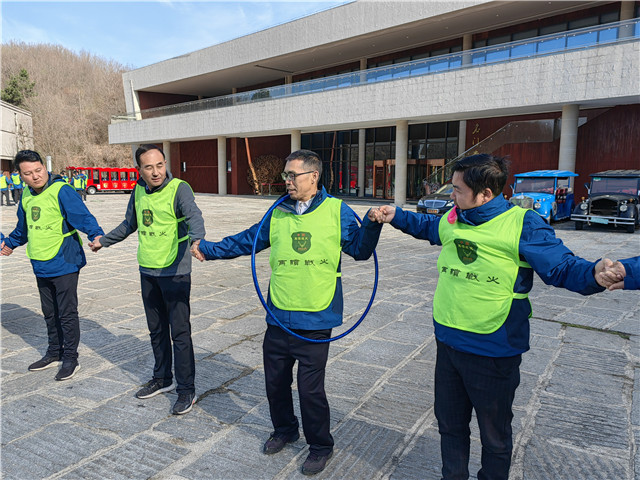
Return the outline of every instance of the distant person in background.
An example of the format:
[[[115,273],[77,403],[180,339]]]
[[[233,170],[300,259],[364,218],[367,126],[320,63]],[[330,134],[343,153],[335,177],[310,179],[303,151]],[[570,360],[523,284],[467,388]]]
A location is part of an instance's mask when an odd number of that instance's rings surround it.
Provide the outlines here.
[[[4,171],[0,178],[0,206],[4,204],[5,200],[7,206],[11,206],[10,195],[10,187],[12,184],[10,176],[8,171]]]
[[[48,335],[48,347],[44,357],[27,367],[29,371],[38,371],[57,366],[61,360],[62,364],[54,380],[66,380],[72,378],[80,369],[77,352],[80,336],[77,288],[80,269],[87,264],[78,229],[86,233],[91,241],[104,233],[93,216],[76,194],[58,175],[49,174],[38,152],[25,150],[17,153],[14,163],[27,186],[17,209],[18,222],[13,232],[2,240],[0,254],[4,256],[10,255],[16,247],[27,244],[26,252],[31,261],[37,284]]]
[[[73,177],[73,186],[76,191],[82,198],[86,203],[86,192],[85,188],[86,184],[84,177],[80,172],[76,171]]]
[[[16,168],[11,175],[11,181],[13,185],[13,200],[16,205],[20,201],[23,189],[23,183],[19,173]]]

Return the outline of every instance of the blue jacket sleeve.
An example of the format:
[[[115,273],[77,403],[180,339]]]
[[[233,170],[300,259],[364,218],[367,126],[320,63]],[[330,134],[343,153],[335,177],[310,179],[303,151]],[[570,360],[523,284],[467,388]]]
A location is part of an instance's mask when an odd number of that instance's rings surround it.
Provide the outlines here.
[[[259,223],[254,225],[248,229],[231,236],[226,237],[218,242],[210,242],[206,240],[201,240],[198,247],[205,257],[206,260],[225,259],[230,259],[245,255],[251,254],[256,233],[260,234],[259,235],[256,247],[256,252],[262,251],[270,246],[269,233],[271,214],[265,220],[262,228],[258,233]]]
[[[594,270],[596,262],[591,262],[574,255],[555,235],[555,231],[536,212],[528,211],[525,215],[519,246],[520,253],[533,269],[538,274],[545,284],[564,288],[585,295],[601,292],[605,289],[598,285],[594,277]]]
[[[360,226],[350,208],[350,207],[343,202],[341,206],[341,237],[342,251],[354,258],[356,260],[366,260],[370,258],[378,242],[382,226],[383,225],[376,222],[371,222],[366,215]]]
[[[406,211],[396,206],[395,214],[391,224],[393,227],[418,239],[429,240],[432,245],[441,245],[439,234],[439,223],[441,218],[437,216],[428,214],[419,214],[415,212]]]
[[[98,224],[96,219],[89,211],[79,194],[71,188],[64,186],[60,190],[58,199],[62,215],[72,227],[85,233],[91,241],[98,235],[104,235],[104,231]]]
[[[17,214],[18,220],[15,229],[8,235],[10,236],[4,238],[5,244],[8,248],[14,249],[19,246],[26,244],[28,239],[27,234],[25,214],[21,201],[19,201],[16,214]]]
[[[624,290],[636,290],[640,289],[640,256],[637,256],[626,259],[619,261],[625,266]]]

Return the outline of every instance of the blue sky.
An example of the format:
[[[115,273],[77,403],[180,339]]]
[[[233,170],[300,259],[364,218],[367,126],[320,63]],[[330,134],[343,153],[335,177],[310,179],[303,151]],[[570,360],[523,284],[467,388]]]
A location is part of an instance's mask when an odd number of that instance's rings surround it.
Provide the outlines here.
[[[344,0],[306,1],[190,1],[96,1],[40,2],[1,0],[2,26],[2,42],[16,41],[30,43],[47,43],[61,45],[76,52],[85,51],[132,68],[137,68],[242,36],[348,2]]]

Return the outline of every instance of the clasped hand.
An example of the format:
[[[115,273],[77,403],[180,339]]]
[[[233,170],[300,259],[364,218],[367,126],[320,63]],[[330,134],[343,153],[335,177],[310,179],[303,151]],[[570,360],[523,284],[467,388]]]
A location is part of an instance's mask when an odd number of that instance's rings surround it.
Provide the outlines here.
[[[618,261],[614,262],[608,258],[604,258],[596,264],[594,277],[599,285],[610,290],[622,289],[624,286],[624,279],[626,272],[623,264]]]

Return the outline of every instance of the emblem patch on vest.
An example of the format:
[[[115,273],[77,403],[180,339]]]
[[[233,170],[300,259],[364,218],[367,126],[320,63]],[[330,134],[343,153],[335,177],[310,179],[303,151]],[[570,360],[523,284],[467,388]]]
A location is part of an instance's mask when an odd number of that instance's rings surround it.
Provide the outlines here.
[[[456,246],[458,258],[466,265],[474,262],[477,258],[477,244],[473,242],[467,240],[461,239],[455,239],[454,242]]]
[[[32,206],[31,209],[31,217],[33,221],[36,221],[40,219],[41,213],[41,207],[36,206]]]
[[[307,232],[295,232],[291,234],[292,240],[292,246],[293,250],[300,254],[303,254],[309,250],[311,246],[311,234]]]
[[[149,226],[153,224],[153,214],[152,210],[148,209],[143,209],[142,213],[143,215],[143,225],[148,227]]]

